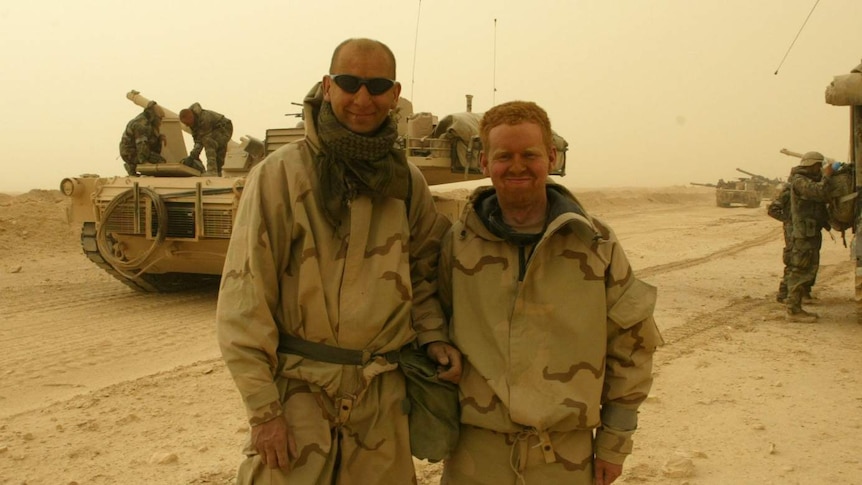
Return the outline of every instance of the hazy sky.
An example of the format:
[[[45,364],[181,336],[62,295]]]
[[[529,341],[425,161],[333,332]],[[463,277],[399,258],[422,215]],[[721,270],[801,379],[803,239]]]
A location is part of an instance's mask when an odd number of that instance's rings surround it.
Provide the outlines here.
[[[777,75],[775,70],[817,0],[419,0],[293,0],[233,2],[210,0],[127,2],[112,0],[0,1],[0,141],[3,169],[0,192],[58,187],[61,178],[94,172],[104,176],[124,173],[117,146],[125,124],[142,110],[124,97],[132,88],[176,112],[196,101],[233,119],[235,140],[245,133],[262,139],[267,128],[293,126],[296,120],[285,116],[326,71],[333,48],[344,38],[361,36],[379,39],[391,46],[398,60],[398,77],[415,110],[443,115],[464,110],[466,94],[474,94],[474,111],[484,111],[494,104],[515,99],[535,100],[549,112],[554,128],[570,142],[567,185],[578,187],[675,185],[735,178],[739,167],[771,177],[785,177],[795,160],[778,153],[784,147],[797,151],[817,150],[843,161],[848,152],[848,109],[825,105],[824,91],[834,75],[847,73],[862,59],[862,0],[821,0]]]

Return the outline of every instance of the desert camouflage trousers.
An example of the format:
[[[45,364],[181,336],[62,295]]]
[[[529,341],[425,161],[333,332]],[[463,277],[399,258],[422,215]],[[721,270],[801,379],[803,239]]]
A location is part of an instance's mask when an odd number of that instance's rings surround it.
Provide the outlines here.
[[[227,119],[224,123],[207,136],[202,137],[201,143],[205,152],[207,159],[206,165],[207,167],[207,174],[212,175],[221,175],[226,156],[227,146],[231,139],[233,132],[232,122]]]
[[[593,481],[593,434],[589,429],[562,433],[550,432],[544,436],[531,432],[523,432],[517,435],[498,432],[462,424],[458,444],[451,457],[446,460],[441,485],[541,485],[548,484],[591,485]],[[550,447],[541,442],[543,438],[550,440]]]
[[[155,143],[145,144],[147,143],[139,143],[137,146],[133,145],[120,145],[120,153],[121,159],[133,168],[140,163],[160,163],[166,161],[160,154],[162,148],[161,143],[157,138]]]
[[[781,299],[786,299],[789,293],[788,282],[792,267],[792,246],[793,248],[792,224],[784,222],[784,238],[785,244],[782,253],[782,259],[784,266],[783,274],[779,284],[778,295]],[[809,294],[816,281],[817,269],[815,269],[810,281],[806,282],[803,289],[803,295]],[[819,269],[819,261],[818,266]]]
[[[358,402],[345,399],[333,400],[317,387],[302,381],[278,382],[285,416],[296,441],[298,456],[292,461],[289,473],[263,465],[248,439],[244,452],[247,456],[240,466],[236,481],[237,485],[312,485],[364,485],[415,484],[416,480],[410,448],[407,416],[404,411],[405,387],[403,374],[398,371],[390,371],[376,376]]]
[[[787,279],[788,296],[786,302],[787,310],[794,313],[800,311],[802,299],[806,289],[815,281],[820,262],[820,249],[822,245],[822,235],[818,234],[815,238],[794,238],[791,253],[789,271]]]

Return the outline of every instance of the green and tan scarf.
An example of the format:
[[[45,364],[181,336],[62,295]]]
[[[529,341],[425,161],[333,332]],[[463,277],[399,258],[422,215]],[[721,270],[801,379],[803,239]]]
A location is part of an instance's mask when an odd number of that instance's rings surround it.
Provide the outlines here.
[[[389,117],[374,135],[368,136],[357,134],[347,129],[336,119],[329,102],[323,101],[317,119],[317,131],[323,146],[317,158],[317,168],[322,199],[325,206],[328,218],[333,225],[337,225],[341,219],[349,201],[359,195],[391,197],[403,200],[408,196],[409,170],[404,153],[396,148],[397,130],[394,122]]]

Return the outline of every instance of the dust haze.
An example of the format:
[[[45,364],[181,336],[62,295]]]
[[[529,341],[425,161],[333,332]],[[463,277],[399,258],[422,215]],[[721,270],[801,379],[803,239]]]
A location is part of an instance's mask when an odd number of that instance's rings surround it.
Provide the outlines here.
[[[246,134],[263,139],[267,128],[293,126],[296,103],[327,70],[332,49],[345,37],[375,37],[391,46],[398,60],[398,77],[415,109],[442,115],[465,110],[465,94],[472,94],[475,112],[512,99],[534,100],[547,109],[556,130],[570,141],[568,174],[562,183],[574,187],[667,186],[735,178],[739,167],[771,178],[786,176],[794,161],[778,152],[785,147],[798,152],[817,150],[839,160],[847,159],[847,111],[824,104],[823,94],[833,75],[846,73],[860,61],[862,2],[847,0],[822,1],[812,12],[813,0],[692,2],[684,0],[597,2],[538,0],[533,2],[369,0],[361,4],[344,0],[257,2],[245,6],[226,1],[148,2],[145,9],[107,0],[5,2],[0,8],[0,61],[0,105],[4,171],[0,191],[11,192],[56,188],[63,177],[91,173],[107,176],[123,173],[117,147],[124,124],[141,110],[124,97],[132,88],[176,111],[196,101],[233,119],[236,139]],[[793,40],[797,39],[778,74],[773,74]]]

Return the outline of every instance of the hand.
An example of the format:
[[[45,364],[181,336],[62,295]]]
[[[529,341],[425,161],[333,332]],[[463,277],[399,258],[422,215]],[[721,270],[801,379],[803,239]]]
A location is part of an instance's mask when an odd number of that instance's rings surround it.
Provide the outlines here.
[[[460,351],[448,343],[438,341],[427,344],[426,351],[428,356],[433,360],[439,364],[438,369],[438,378],[456,384],[460,381],[462,369],[462,361]]]
[[[594,467],[595,481],[595,485],[611,485],[622,473],[623,466],[611,463],[596,457]]]
[[[251,441],[253,446],[261,458],[262,463],[270,468],[279,468],[286,471],[290,469],[290,458],[297,458],[297,453],[295,441],[284,416],[280,415],[274,419],[253,427]]]
[[[826,176],[830,176],[834,173],[834,169],[832,164],[825,164],[823,167],[823,174]]]

